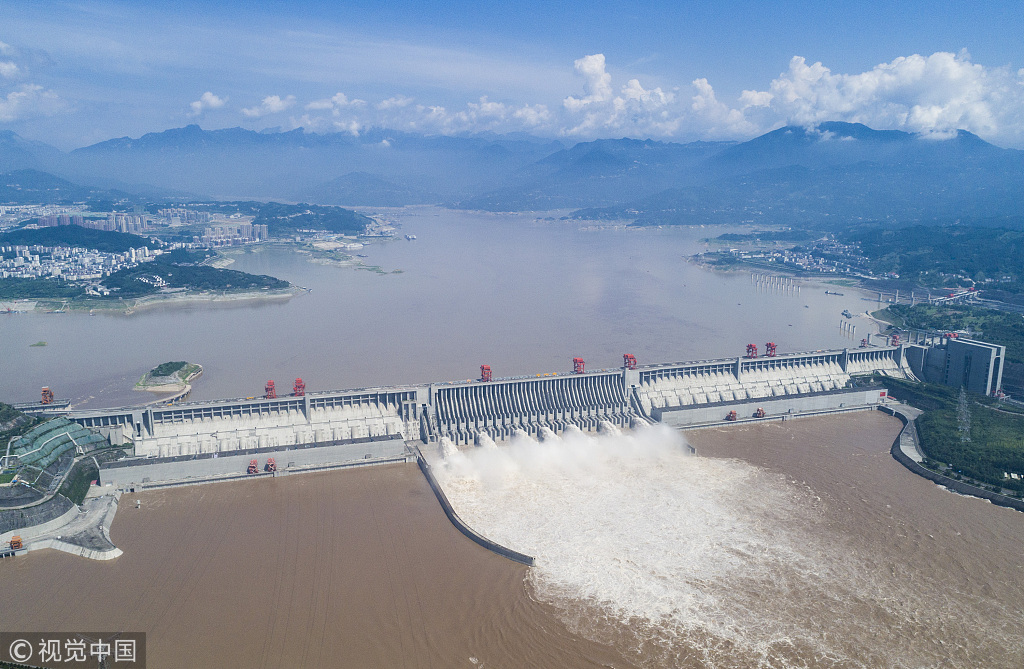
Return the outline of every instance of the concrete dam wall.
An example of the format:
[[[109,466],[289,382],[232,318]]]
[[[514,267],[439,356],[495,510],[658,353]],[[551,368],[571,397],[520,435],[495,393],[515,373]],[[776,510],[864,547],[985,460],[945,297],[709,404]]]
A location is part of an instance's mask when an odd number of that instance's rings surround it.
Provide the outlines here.
[[[629,426],[631,415],[622,372],[601,372],[589,374],[577,374],[548,378],[472,383],[437,388],[434,393],[437,421],[437,437],[447,437],[457,444],[473,443],[477,435],[484,432],[496,440],[510,438],[518,429],[535,436],[545,427],[559,433],[571,424],[586,430],[596,430],[601,420],[620,426]]]
[[[903,346],[791,354],[759,358],[737,358],[652,365],[575,374],[556,374],[522,378],[310,393],[300,396],[182,403],[170,406],[71,412],[67,417],[110,436],[113,443],[133,443],[136,457],[162,458],[233,453],[258,449],[287,449],[383,438],[433,442],[445,437],[458,444],[473,443],[482,433],[500,441],[520,430],[536,435],[545,427],[557,433],[572,425],[592,431],[603,421],[620,427],[674,413],[674,424],[690,416],[715,417],[726,404],[783,398],[836,396],[836,406],[851,399],[838,399],[841,390],[850,388],[854,376],[874,373],[902,377],[913,375],[905,359]],[[701,407],[714,408],[710,413],[669,410]],[[820,409],[833,401],[817,399],[810,403]]]

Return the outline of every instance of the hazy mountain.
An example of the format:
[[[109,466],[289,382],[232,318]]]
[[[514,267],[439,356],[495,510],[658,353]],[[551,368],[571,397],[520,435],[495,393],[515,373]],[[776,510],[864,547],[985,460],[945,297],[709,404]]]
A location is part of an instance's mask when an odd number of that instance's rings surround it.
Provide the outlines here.
[[[23,204],[42,203],[49,204],[82,202],[100,200],[118,200],[131,196],[123,192],[98,189],[73,183],[52,174],[32,169],[23,169],[0,174],[0,203],[13,204]]]
[[[436,204],[444,199],[435,193],[413,187],[401,185],[377,175],[360,172],[353,172],[298,192],[294,199],[328,205],[396,207],[417,204]]]
[[[24,174],[2,188],[8,201],[83,199],[96,190],[134,193],[154,199],[194,194],[215,199],[305,201],[315,204],[386,206],[438,202],[493,211],[573,208],[577,217],[632,220],[641,225],[752,221],[828,225],[879,219],[909,223],[962,219],[997,224],[1021,220],[1019,200],[1024,190],[1024,152],[998,148],[963,130],[945,138],[930,138],[899,131],[877,131],[860,124],[830,122],[811,130],[791,125],[745,142],[696,142],[687,144],[629,139],[587,141],[570,146],[525,135],[457,137],[427,136],[376,129],[359,135],[245,130],[240,128],[206,131],[194,125],[133,138],[117,138],[64,154],[44,144],[27,141],[10,132],[0,133],[0,165],[39,164],[71,183],[34,184]]]
[[[865,221],[940,222],[958,219],[1018,224],[1024,221],[1019,208],[1020,193],[1024,192],[1024,151],[998,148],[963,130],[947,139],[927,138],[898,131],[874,131],[861,124],[823,123],[815,132],[796,127],[782,128],[752,140],[723,149],[698,165],[695,173],[683,176],[677,186],[615,206],[580,209],[573,215],[581,218],[630,219],[641,225],[759,222],[830,226]]]
[[[192,125],[136,138],[118,138],[73,151],[68,155],[65,174],[86,176],[100,173],[125,181],[153,183],[223,199],[270,198],[287,199],[329,179],[357,172],[379,174],[404,189],[440,194],[443,198],[461,198],[479,189],[478,183],[492,188],[513,173],[561,148],[561,144],[534,139],[486,137],[429,137],[376,129],[356,137],[343,133],[318,134],[301,131],[260,133],[239,128],[208,131]]]
[[[27,140],[9,130],[0,130],[0,172],[6,172],[25,169],[46,169],[56,163],[62,155],[61,151],[45,143]]]
[[[734,144],[730,142],[698,142],[683,144],[644,140],[621,139],[586,142],[556,152],[514,174],[503,187],[459,203],[464,208],[501,211],[516,210],[539,210],[607,205],[629,201],[689,181],[699,164]]]

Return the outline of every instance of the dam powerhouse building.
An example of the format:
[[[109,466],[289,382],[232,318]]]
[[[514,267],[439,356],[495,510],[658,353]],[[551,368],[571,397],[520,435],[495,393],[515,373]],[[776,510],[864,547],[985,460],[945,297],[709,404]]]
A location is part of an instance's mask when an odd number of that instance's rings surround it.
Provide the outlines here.
[[[107,437],[112,444],[132,446],[134,456],[101,466],[101,483],[123,488],[241,475],[273,468],[276,475],[332,466],[383,462],[406,458],[412,446],[447,440],[459,445],[472,444],[485,435],[499,441],[520,431],[537,436],[546,428],[558,434],[572,424],[587,432],[604,423],[625,428],[657,421],[681,428],[727,420],[767,419],[870,407],[885,399],[885,387],[865,383],[863,377],[873,375],[918,379],[932,359],[910,346],[900,345],[775,355],[774,345],[760,358],[752,345],[746,357],[637,366],[635,358],[626,354],[621,368],[585,371],[583,360],[575,358],[573,373],[495,379],[484,365],[479,380],[308,393],[298,391],[290,396],[183,403],[159,406],[67,412],[66,417]],[[972,360],[970,374],[981,373]]]

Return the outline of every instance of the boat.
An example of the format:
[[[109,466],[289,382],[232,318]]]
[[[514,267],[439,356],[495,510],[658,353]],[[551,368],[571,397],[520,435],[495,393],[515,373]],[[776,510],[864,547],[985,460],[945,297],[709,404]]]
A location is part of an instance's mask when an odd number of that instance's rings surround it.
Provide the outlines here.
[[[825,294],[828,295],[839,296],[843,296],[844,294],[839,292],[833,291],[825,290]]]
[[[848,309],[847,309],[842,312],[842,315],[848,319],[852,319],[853,315]]]
[[[406,234],[405,237],[406,239],[411,241],[417,239],[416,235],[410,234]]]

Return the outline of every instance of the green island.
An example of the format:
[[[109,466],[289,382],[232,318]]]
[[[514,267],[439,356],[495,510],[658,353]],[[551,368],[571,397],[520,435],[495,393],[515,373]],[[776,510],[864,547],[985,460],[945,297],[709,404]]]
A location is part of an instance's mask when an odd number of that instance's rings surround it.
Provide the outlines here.
[[[30,347],[43,347],[47,346],[47,342],[43,341],[37,341],[36,343],[30,344]]]
[[[147,372],[135,385],[135,390],[143,390],[161,392],[183,389],[202,374],[203,370],[201,365],[184,361],[174,361],[161,364]]]

